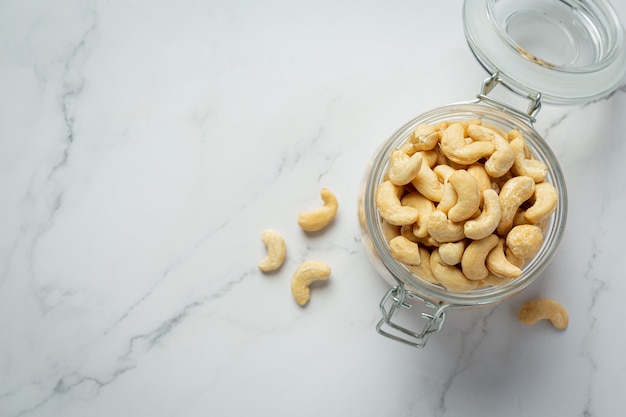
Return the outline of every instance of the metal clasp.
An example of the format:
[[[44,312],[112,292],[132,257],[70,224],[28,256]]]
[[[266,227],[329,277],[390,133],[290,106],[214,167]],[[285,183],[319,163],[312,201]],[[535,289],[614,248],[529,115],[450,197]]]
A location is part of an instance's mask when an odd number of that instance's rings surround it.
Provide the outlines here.
[[[431,335],[440,331],[444,323],[446,315],[446,309],[451,305],[440,303],[436,303],[417,294],[406,290],[401,283],[391,288],[385,295],[380,303],[380,309],[383,316],[377,325],[376,330],[382,335],[392,339],[409,345],[419,349],[424,348],[428,339]],[[434,309],[433,313],[422,312],[421,317],[426,320],[426,324],[419,333],[413,331],[392,321],[394,315],[401,307],[409,310],[412,306],[404,301],[408,298],[416,298],[420,300],[429,308]],[[394,330],[392,333],[383,329],[383,325]],[[391,300],[391,305],[387,306]]]
[[[477,97],[480,101],[484,101],[492,106],[513,114],[527,120],[531,124],[536,121],[536,116],[539,112],[541,108],[541,93],[522,93],[511,88],[505,84],[500,76],[499,72],[496,72],[492,75],[483,81],[480,93]],[[499,100],[488,96],[488,95],[497,84],[501,84],[508,88],[516,94],[525,98],[529,101],[528,107],[525,113]]]

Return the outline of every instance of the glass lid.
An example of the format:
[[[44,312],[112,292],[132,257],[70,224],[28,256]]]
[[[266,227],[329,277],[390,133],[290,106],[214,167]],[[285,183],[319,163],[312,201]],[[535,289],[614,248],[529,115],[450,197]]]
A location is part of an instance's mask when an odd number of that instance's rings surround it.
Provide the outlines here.
[[[611,5],[605,0],[465,0],[463,10],[465,34],[472,51],[482,65],[492,74],[497,72],[506,86],[521,94],[541,93],[541,101],[556,104],[570,104],[583,103],[606,96],[620,85],[626,73],[626,57],[623,26]]]

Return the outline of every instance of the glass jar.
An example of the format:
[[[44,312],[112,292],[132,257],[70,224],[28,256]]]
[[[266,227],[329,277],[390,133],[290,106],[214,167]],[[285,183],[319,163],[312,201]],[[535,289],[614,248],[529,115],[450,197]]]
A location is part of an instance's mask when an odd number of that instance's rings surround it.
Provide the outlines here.
[[[626,71],[626,58],[623,41],[623,29],[615,12],[606,1],[552,0],[534,0],[523,2],[512,0],[465,0],[463,14],[466,37],[475,56],[491,75],[484,82],[476,99],[437,108],[418,116],[401,127],[377,150],[364,176],[359,197],[359,216],[364,245],[375,268],[391,286],[380,302],[381,317],[376,330],[383,335],[418,348],[424,347],[430,335],[441,330],[448,310],[494,305],[522,291],[538,278],[556,252],[564,232],[567,214],[567,196],[565,180],[557,159],[546,142],[533,126],[542,102],[563,104],[582,103],[605,96],[618,87]],[[376,187],[383,182],[391,152],[405,143],[418,124],[481,119],[484,123],[506,132],[515,129],[522,133],[533,156],[548,166],[547,181],[553,184],[559,197],[556,209],[545,226],[543,243],[537,255],[523,267],[521,275],[501,286],[488,286],[464,292],[456,292],[426,281],[415,275],[409,268],[392,257],[375,202]],[[488,95],[498,83],[528,100],[528,108],[524,112]],[[422,301],[428,311],[422,313],[423,325],[404,325],[397,321],[396,313],[413,305],[412,300]],[[549,45],[548,40],[558,40]]]

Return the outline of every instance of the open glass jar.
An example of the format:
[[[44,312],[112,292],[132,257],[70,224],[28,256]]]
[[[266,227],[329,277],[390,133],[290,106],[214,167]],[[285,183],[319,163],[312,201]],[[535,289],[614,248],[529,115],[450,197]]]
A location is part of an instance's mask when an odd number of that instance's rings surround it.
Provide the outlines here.
[[[484,81],[477,99],[441,107],[417,116],[399,129],[379,148],[365,173],[359,198],[359,217],[365,246],[376,269],[391,286],[380,302],[382,317],[377,326],[378,332],[395,340],[420,348],[425,346],[430,335],[441,330],[448,310],[493,305],[520,292],[537,279],[555,254],[564,231],[567,209],[566,185],[559,163],[550,148],[533,126],[542,102],[558,104],[570,104],[587,102],[607,95],[620,85],[626,71],[626,55],[624,50],[623,29],[615,12],[606,1],[554,0],[535,0],[520,2],[513,0],[464,0],[463,15],[466,37],[475,56],[491,75]],[[376,188],[385,180],[391,153],[403,145],[418,125],[454,121],[467,121],[478,118],[485,124],[504,132],[516,130],[522,133],[531,156],[547,165],[547,179],[556,189],[558,202],[555,209],[543,226],[544,239],[538,253],[523,266],[521,275],[503,285],[482,287],[463,292],[454,291],[425,280],[392,256],[376,203]],[[498,83],[528,100],[528,108],[523,112],[488,95]],[[420,313],[424,323],[415,326],[398,324],[396,313],[412,305],[412,300],[422,301],[429,311]]]

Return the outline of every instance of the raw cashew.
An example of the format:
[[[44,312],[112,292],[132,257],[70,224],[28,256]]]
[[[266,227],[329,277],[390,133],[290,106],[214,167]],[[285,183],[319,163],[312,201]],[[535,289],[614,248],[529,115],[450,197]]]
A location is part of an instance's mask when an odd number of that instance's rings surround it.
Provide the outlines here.
[[[431,253],[430,262],[431,269],[436,279],[441,285],[450,290],[458,292],[464,292],[475,289],[479,286],[479,281],[475,281],[467,279],[461,270],[455,266],[450,266],[444,263],[439,254],[438,249],[436,249]]]
[[[432,168],[438,164],[439,153],[437,149],[433,149],[435,150],[425,151],[419,151],[422,156],[423,160],[427,163],[430,168]]]
[[[303,307],[309,300],[310,296],[310,290],[309,285],[315,281],[326,280],[330,277],[331,269],[327,264],[317,261],[311,260],[305,262],[298,267],[292,276],[291,285],[292,294],[295,300]]]
[[[419,247],[419,253],[421,261],[419,265],[406,265],[412,273],[416,275],[420,278],[425,280],[433,284],[439,284],[439,283],[433,274],[430,264],[430,260],[431,254],[427,249]]]
[[[444,130],[441,137],[440,146],[444,154],[452,161],[462,164],[469,165],[484,157],[490,156],[495,151],[495,145],[487,141],[478,141],[468,144],[465,141],[465,131],[463,127],[460,123],[453,123]]]
[[[519,277],[522,272],[519,267],[509,261],[506,256],[504,246],[505,242],[504,238],[500,238],[497,244],[489,253],[486,259],[486,265],[488,270],[494,275],[498,277],[510,279]]]
[[[480,201],[480,192],[478,184],[474,177],[465,170],[457,170],[449,179],[449,183],[452,184],[457,195],[457,203],[448,211],[448,218],[454,222],[461,222],[471,217],[479,207]]]
[[[383,219],[381,223],[381,228],[384,236],[387,242],[400,235],[400,226],[393,225],[389,223],[385,220]]]
[[[487,189],[491,189],[491,179],[487,173],[483,165],[479,163],[476,163],[471,165],[467,168],[467,172],[475,178],[479,186],[481,193]]]
[[[437,176],[440,182],[445,183],[443,184],[447,183],[450,177],[456,170],[452,167],[449,165],[445,165],[439,164],[433,168],[433,171]]]
[[[421,261],[418,244],[410,240],[403,236],[399,236],[389,241],[390,251],[393,258],[402,263],[408,265],[419,265]]]
[[[444,243],[439,246],[439,254],[443,262],[451,266],[456,265],[460,263],[466,246],[465,240],[460,240],[462,241]]]
[[[531,177],[537,183],[545,180],[548,172],[547,165],[539,160],[526,158],[525,149],[526,147],[525,140],[520,136],[511,141],[510,144],[514,151],[515,158],[512,170],[514,174]]]
[[[393,225],[400,226],[406,224],[412,224],[417,220],[419,213],[415,208],[408,206],[403,206],[399,200],[399,196],[402,191],[402,187],[395,185],[389,181],[385,181],[377,186],[375,199],[380,215],[388,222]]]
[[[558,195],[557,197],[557,192],[553,185],[547,182],[542,182],[537,184],[536,184],[534,193],[535,201],[533,205],[525,211],[524,216],[528,221],[535,224],[541,221],[555,210],[557,203]]]
[[[443,185],[427,163],[422,163],[416,178],[412,182],[418,192],[419,192],[424,196],[434,202],[440,202],[443,192]]]
[[[500,277],[493,274],[489,274],[488,276],[481,281],[482,282],[487,285],[494,286],[501,286],[506,284],[512,281],[514,279],[512,278]]]
[[[501,218],[496,231],[501,236],[506,235],[512,226],[514,217],[519,206],[533,195],[535,187],[535,183],[532,178],[525,176],[518,176],[510,179],[502,186],[499,197],[501,209]]]
[[[411,143],[416,151],[421,151],[432,150],[436,146],[439,141],[440,137],[440,132],[438,131],[432,126],[428,124],[420,124],[412,131],[408,139],[407,143]]]
[[[501,214],[500,199],[496,191],[489,189],[483,190],[483,209],[480,215],[476,219],[465,221],[464,228],[465,237],[475,240],[479,240],[491,234],[496,230],[501,218]]]
[[[473,125],[469,125],[467,131],[470,137],[475,140],[482,141],[489,141],[493,143],[495,147],[495,151],[490,156],[485,163],[484,168],[489,175],[495,178],[500,177],[510,170],[513,165],[515,160],[515,154],[513,149],[507,140],[495,131],[489,128],[483,126]]]
[[[442,195],[441,200],[437,206],[436,209],[445,213],[448,214],[449,210],[457,204],[458,198],[456,191],[451,183],[445,183],[443,186],[443,191]]]
[[[543,234],[540,227],[533,225],[518,225],[511,229],[506,238],[506,244],[514,256],[526,261],[530,259],[536,255],[540,249],[543,243]]]
[[[320,230],[325,227],[335,218],[338,207],[338,203],[334,194],[326,188],[321,188],[321,197],[324,202],[324,205],[315,210],[300,212],[298,218],[298,223],[301,228],[306,231],[311,232]]]
[[[400,228],[400,235],[407,239],[408,240],[415,243],[419,242],[419,237],[415,236],[413,232],[414,224],[410,224],[406,225],[402,225]]]
[[[427,226],[430,236],[437,241],[441,243],[451,242],[455,242],[465,238],[463,227],[463,224],[459,223],[454,223],[447,218],[446,214],[436,209],[429,217]]]
[[[558,329],[566,329],[568,326],[569,318],[566,310],[561,304],[554,300],[546,298],[541,298],[537,299],[531,300],[522,305],[518,313],[518,319],[523,323],[531,325],[542,319],[549,319],[554,327]]]
[[[419,216],[416,222],[413,226],[413,234],[419,238],[423,238],[428,235],[427,224],[430,214],[435,210],[435,206],[433,202],[422,195],[418,192],[412,192],[403,197],[401,201],[402,205],[413,207],[418,210]]]
[[[499,240],[498,236],[492,234],[482,239],[473,241],[468,245],[463,254],[461,262],[462,273],[470,280],[481,280],[485,278],[489,275],[489,271],[485,265],[487,256],[492,249],[497,245]]]
[[[421,167],[423,159],[421,153],[416,153],[409,157],[406,153],[400,150],[393,150],[389,159],[389,166],[388,171],[389,179],[393,184],[402,186],[411,182],[417,175]]]
[[[267,256],[263,260],[259,262],[258,267],[261,271],[268,272],[278,269],[283,263],[286,255],[286,248],[284,239],[277,231],[268,229],[263,231],[261,239],[267,248]]]

